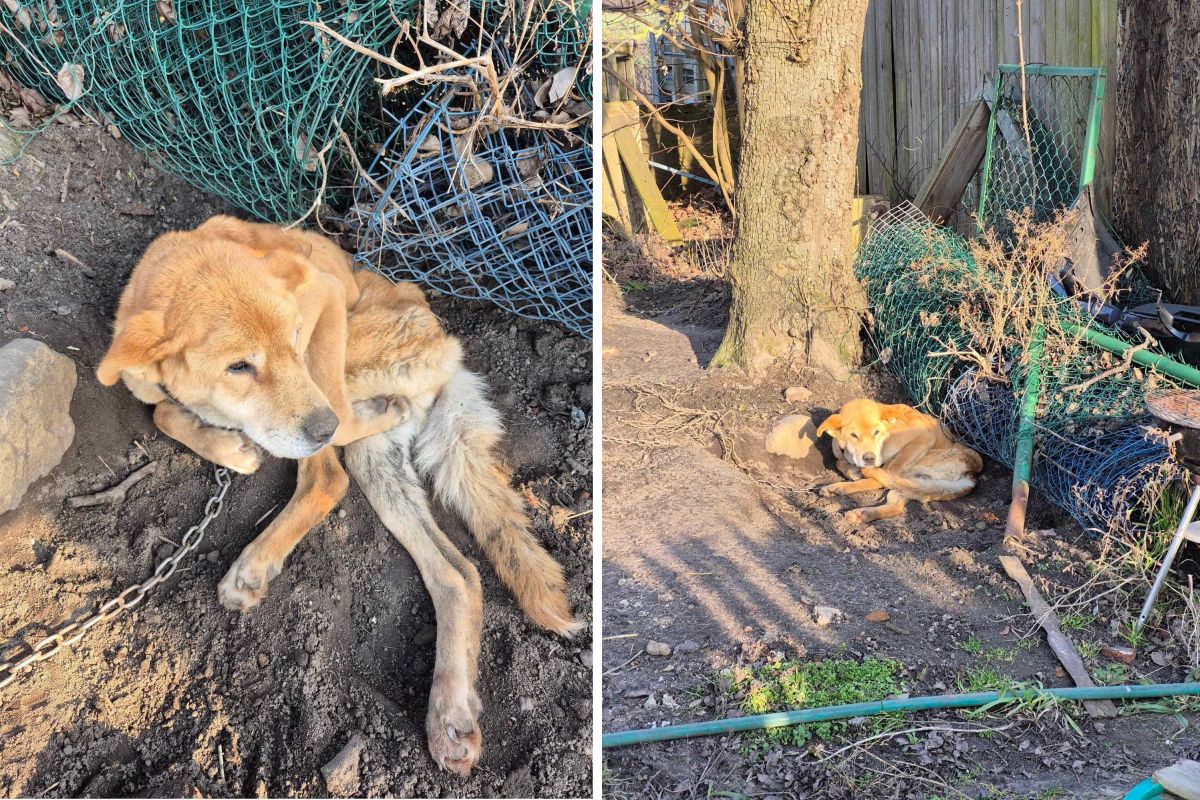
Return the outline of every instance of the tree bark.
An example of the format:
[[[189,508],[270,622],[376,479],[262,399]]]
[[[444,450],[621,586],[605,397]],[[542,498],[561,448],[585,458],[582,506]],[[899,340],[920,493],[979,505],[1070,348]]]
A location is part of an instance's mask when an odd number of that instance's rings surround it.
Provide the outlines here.
[[[1200,304],[1200,214],[1196,213],[1200,195],[1200,7],[1191,0],[1119,0],[1119,18],[1123,24],[1115,73],[1116,130],[1113,205],[1114,226],[1130,246],[1149,241],[1149,271],[1154,282],[1164,288],[1167,301]]]
[[[759,370],[781,359],[825,366],[841,376],[861,355],[859,332],[863,297],[852,271],[850,213],[857,168],[858,122],[862,82],[861,50],[868,0],[747,0],[745,23],[745,107],[736,193],[737,223],[730,264],[733,299],[728,328],[713,363]]]

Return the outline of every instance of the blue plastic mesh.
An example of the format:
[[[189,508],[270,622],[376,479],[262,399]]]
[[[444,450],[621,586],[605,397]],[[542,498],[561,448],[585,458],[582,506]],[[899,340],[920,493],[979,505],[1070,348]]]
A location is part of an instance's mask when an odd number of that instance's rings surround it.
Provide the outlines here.
[[[581,135],[526,128],[498,128],[479,120],[476,91],[441,87],[428,92],[409,112],[394,120],[394,129],[358,186],[349,222],[359,231],[357,262],[396,280],[414,280],[443,293],[470,299],[484,299],[521,316],[557,321],[573,331],[590,336],[592,308],[591,264],[592,218],[591,153],[585,128]]]

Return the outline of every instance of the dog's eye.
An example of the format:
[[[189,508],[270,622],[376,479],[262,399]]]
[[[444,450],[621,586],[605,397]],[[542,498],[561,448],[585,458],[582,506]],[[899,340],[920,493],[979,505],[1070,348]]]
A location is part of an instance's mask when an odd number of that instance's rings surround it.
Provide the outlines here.
[[[859,437],[857,433],[850,433],[850,438],[855,440],[859,439]]]
[[[877,430],[874,431],[873,435],[875,436],[879,436],[881,432],[881,431],[877,429]]]
[[[244,360],[240,360],[231,364],[227,368],[227,372],[234,375],[254,375],[256,371],[255,367],[249,362]]]

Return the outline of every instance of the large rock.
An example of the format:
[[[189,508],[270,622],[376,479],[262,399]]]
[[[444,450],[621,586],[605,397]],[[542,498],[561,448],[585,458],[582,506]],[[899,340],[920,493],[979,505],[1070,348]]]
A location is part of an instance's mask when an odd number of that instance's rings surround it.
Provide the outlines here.
[[[70,404],[77,380],[76,369],[72,360],[31,339],[18,339],[0,348],[0,514],[18,506],[28,486],[51,471],[59,462],[73,440],[75,428],[70,415]]]
[[[787,456],[794,459],[806,460],[816,447],[816,436],[815,427],[809,415],[788,415],[778,421],[766,438],[765,448],[769,453]]]

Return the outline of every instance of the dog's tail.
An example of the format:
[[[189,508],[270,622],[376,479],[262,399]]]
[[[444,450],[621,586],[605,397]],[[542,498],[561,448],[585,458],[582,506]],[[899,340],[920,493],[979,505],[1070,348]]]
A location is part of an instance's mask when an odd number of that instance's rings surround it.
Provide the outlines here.
[[[510,487],[507,475],[495,463],[493,449],[503,431],[499,414],[485,398],[482,378],[461,368],[448,381],[433,406],[416,443],[415,462],[421,474],[431,480],[439,499],[462,516],[502,581],[512,592],[523,610],[538,625],[567,637],[585,627],[573,617],[566,594],[563,570],[530,532],[522,498]]]

